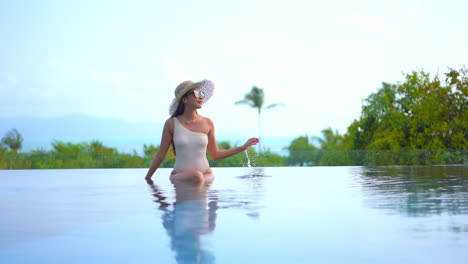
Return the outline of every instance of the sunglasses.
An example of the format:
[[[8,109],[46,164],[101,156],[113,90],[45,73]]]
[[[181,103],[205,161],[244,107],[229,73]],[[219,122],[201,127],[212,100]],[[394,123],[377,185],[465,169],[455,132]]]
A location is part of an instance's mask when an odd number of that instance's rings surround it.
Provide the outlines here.
[[[203,91],[197,90],[194,90],[188,94],[192,94],[193,93],[195,97],[200,98],[205,98],[205,93]]]

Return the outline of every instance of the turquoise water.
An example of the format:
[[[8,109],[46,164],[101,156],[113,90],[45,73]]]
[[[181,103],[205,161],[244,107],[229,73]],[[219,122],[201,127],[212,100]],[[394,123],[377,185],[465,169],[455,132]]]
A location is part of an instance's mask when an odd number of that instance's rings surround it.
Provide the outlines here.
[[[410,167],[288,167],[258,169],[253,176],[248,168],[213,168],[217,179],[210,185],[172,185],[167,178],[171,169],[161,169],[156,172],[153,185],[147,184],[143,179],[147,169],[40,170],[0,171],[0,263],[443,263],[465,263],[468,258],[468,166],[414,166]]]

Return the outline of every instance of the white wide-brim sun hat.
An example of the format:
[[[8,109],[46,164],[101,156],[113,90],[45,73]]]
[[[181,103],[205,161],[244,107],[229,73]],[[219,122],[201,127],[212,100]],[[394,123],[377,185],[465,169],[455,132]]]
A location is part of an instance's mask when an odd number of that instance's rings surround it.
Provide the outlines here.
[[[212,81],[208,80],[204,80],[197,82],[195,82],[188,80],[181,83],[177,86],[174,93],[175,97],[169,107],[169,114],[172,116],[176,111],[178,107],[180,100],[184,94],[185,94],[189,91],[194,88],[198,88],[205,94],[204,103],[205,103],[210,99],[214,92],[214,84]]]

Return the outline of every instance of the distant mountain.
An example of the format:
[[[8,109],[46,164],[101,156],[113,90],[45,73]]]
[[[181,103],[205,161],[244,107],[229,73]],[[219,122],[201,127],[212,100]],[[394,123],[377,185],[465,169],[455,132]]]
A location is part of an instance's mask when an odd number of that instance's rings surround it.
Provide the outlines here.
[[[0,137],[3,137],[11,129],[16,128],[22,134],[25,139],[57,140],[72,141],[80,140],[105,139],[111,139],[122,138],[129,139],[136,138],[140,139],[147,138],[160,138],[163,125],[155,122],[144,122],[140,123],[108,118],[102,118],[76,114],[53,118],[37,118],[29,117],[7,118],[0,118]]]

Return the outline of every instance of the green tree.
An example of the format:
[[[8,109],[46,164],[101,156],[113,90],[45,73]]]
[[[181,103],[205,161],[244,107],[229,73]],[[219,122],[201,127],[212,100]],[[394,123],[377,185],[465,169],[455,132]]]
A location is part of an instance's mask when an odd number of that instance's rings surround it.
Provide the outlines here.
[[[265,107],[264,106],[264,93],[263,89],[255,86],[253,86],[251,90],[246,94],[245,95],[243,100],[238,100],[240,101],[235,102],[235,104],[244,104],[256,109],[257,109],[258,115],[258,136],[260,140],[261,138],[261,113],[263,109],[270,109],[276,107],[280,105],[284,105],[281,103],[277,103],[271,104]],[[261,141],[260,141],[258,149],[261,150]]]
[[[255,164],[255,166],[260,167],[269,167],[286,166],[287,164],[287,158],[267,150],[267,151],[262,152],[262,154],[256,157]]]
[[[373,156],[374,164],[391,160],[395,163],[401,164],[410,160],[414,163],[430,164],[435,163],[444,163],[444,157],[452,156],[445,153],[449,150],[462,149],[468,149],[468,101],[468,78],[467,69],[457,70],[449,69],[444,82],[437,76],[431,78],[429,74],[422,71],[407,74],[404,81],[394,85],[383,83],[383,87],[365,99],[365,103],[362,108],[361,117],[350,125],[344,139],[344,144],[348,149],[359,150],[389,150]],[[412,157],[406,152],[405,157],[397,154],[403,150],[434,150],[425,156]]]
[[[330,127],[322,130],[321,129],[322,137],[315,137],[318,141],[320,145],[320,149],[323,150],[339,150],[341,147],[341,143],[343,138],[344,137],[339,134],[337,130],[333,131],[334,130]]]
[[[89,156],[92,158],[93,167],[103,168],[104,167],[108,167],[110,163],[111,165],[113,162],[113,160],[115,156],[119,155],[117,149],[104,146],[102,142],[97,140],[92,140],[88,143],[85,143],[85,148],[83,149],[84,155]]]
[[[4,146],[0,144],[0,169],[8,169],[8,151],[7,147]]]
[[[314,165],[318,163],[317,150],[319,149],[313,145],[309,142],[309,138],[306,134],[305,136],[300,136],[294,139],[291,143],[288,148],[289,154],[287,161],[288,165],[297,166],[301,166]]]
[[[343,145],[342,144],[343,140],[343,136],[339,134],[337,130],[334,131],[331,127],[321,130],[322,137],[314,137],[320,145],[320,150],[316,151],[316,156],[319,161],[317,165],[322,166],[334,166],[353,165],[353,162],[349,155],[353,154],[343,149]]]
[[[11,151],[12,151],[16,152],[22,148],[23,140],[24,140],[21,134],[18,132],[16,128],[15,128],[6,133],[6,135],[2,138],[1,142],[9,147]]]
[[[155,146],[151,144],[149,145],[144,144],[143,148],[145,164],[149,167],[159,149],[160,149],[160,146]],[[163,168],[168,168],[172,167],[175,163],[175,157],[174,153],[171,148],[166,154],[165,160],[161,163],[160,167]]]

